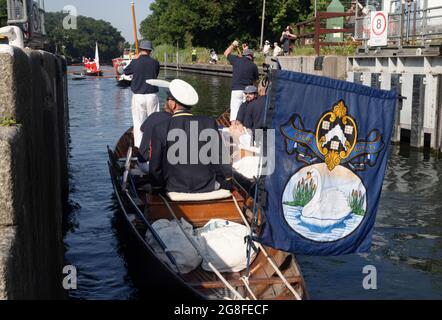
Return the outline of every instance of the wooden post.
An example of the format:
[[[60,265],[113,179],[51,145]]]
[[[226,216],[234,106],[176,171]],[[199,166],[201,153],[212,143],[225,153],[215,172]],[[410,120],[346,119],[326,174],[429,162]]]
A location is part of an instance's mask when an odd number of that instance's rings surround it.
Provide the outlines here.
[[[178,71],[179,67],[179,53],[177,50],[176,57],[176,68]]]
[[[137,25],[135,11],[135,5],[133,0],[131,3],[131,7],[133,22],[134,35],[134,39],[136,47],[136,54],[139,54],[139,47],[137,31]]]

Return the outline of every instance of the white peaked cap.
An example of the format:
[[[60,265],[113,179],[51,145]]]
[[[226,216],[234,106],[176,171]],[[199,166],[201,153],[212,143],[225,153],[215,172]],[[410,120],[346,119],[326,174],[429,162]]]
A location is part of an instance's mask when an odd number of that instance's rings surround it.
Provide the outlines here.
[[[181,104],[185,106],[193,106],[197,104],[199,100],[198,94],[194,88],[188,83],[180,79],[176,79],[170,82],[163,80],[151,79],[146,81],[146,83],[155,86],[168,88],[172,96],[176,100]]]

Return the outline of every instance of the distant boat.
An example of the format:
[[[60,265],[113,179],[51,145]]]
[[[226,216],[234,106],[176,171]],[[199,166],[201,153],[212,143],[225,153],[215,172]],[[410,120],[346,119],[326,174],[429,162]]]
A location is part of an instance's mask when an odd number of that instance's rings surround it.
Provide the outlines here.
[[[102,70],[100,70],[100,61],[99,57],[98,44],[96,43],[95,57],[94,60],[86,59],[88,58],[83,58],[83,62],[85,69],[85,75],[88,76],[102,76],[103,74]]]
[[[84,73],[79,73],[81,74],[74,73],[74,77],[73,75],[72,80],[77,81],[81,80],[85,80],[86,79],[86,75],[85,77]]]
[[[124,69],[132,60],[132,50],[129,50],[124,52],[122,57],[116,58],[112,60],[115,73],[117,82],[119,86],[130,86],[132,81],[132,75],[125,75],[124,73]]]

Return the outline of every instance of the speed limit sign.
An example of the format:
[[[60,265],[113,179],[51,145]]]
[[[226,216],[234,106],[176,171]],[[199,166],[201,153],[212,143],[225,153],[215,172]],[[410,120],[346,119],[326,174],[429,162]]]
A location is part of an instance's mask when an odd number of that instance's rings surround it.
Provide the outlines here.
[[[370,39],[369,44],[371,46],[387,46],[388,18],[388,14],[384,11],[376,11],[371,13]]]

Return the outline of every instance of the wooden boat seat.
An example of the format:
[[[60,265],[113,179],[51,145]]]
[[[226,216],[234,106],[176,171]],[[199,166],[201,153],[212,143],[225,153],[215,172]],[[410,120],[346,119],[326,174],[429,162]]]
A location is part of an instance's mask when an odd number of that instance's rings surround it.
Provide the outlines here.
[[[178,219],[183,218],[195,227],[203,226],[209,221],[213,219],[223,219],[238,223],[243,223],[235,205],[232,197],[223,199],[219,200],[193,201],[168,201],[172,208]],[[146,200],[145,213],[148,220],[153,221],[161,219],[166,219],[170,220],[173,218],[159,195],[146,193]],[[245,200],[236,190],[232,194],[238,202],[241,209]]]
[[[215,200],[219,200],[229,198],[232,196],[231,192],[228,190],[222,189],[214,191],[205,193],[185,193],[171,192],[167,193],[167,195],[171,201],[180,202],[178,201],[185,202],[193,201],[195,202]]]

